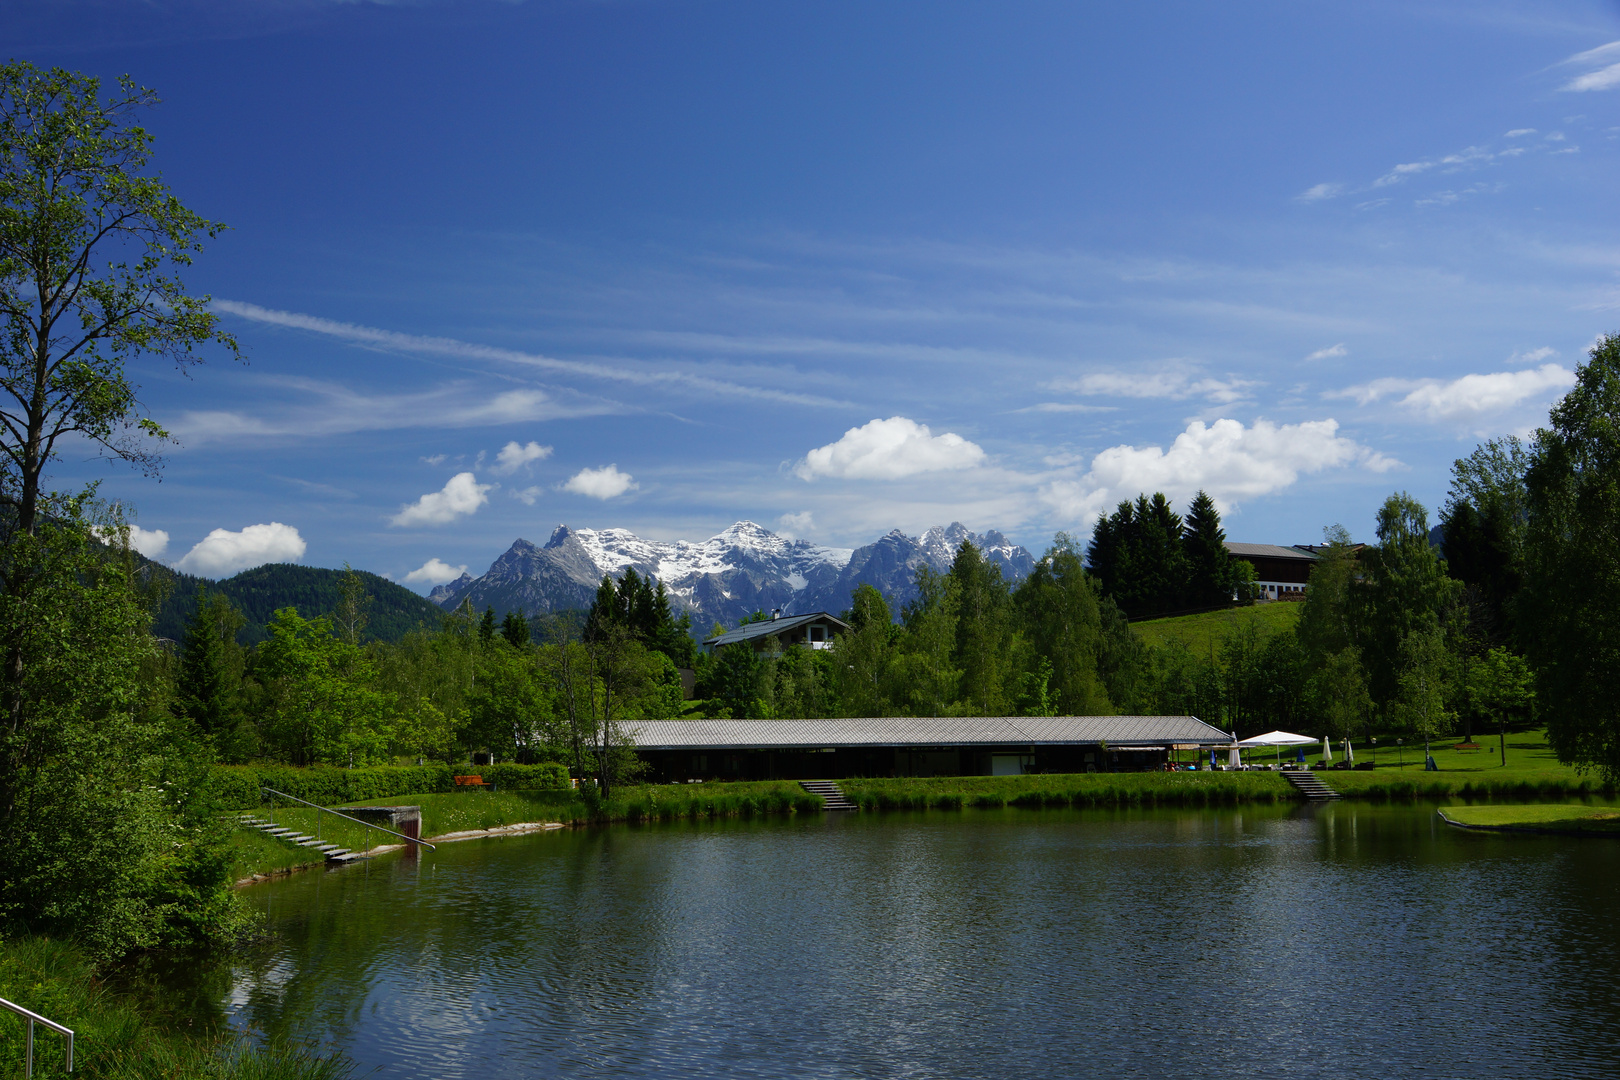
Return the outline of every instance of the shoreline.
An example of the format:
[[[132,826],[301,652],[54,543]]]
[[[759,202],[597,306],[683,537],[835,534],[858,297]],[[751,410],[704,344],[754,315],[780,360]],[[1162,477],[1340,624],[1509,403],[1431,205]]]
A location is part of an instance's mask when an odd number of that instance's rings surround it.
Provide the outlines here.
[[[1443,808],[1437,808],[1436,813],[1447,824],[1455,828],[1473,831],[1546,835],[1571,836],[1587,838],[1598,838],[1602,837],[1620,839],[1620,831],[1612,828],[1584,828],[1579,825],[1563,828],[1553,828],[1530,825],[1516,825],[1508,824],[1498,825],[1469,823],[1457,820],[1446,814]]]
[[[562,829],[568,827],[564,822],[524,822],[478,830],[466,830],[422,838],[425,843],[449,843],[480,838],[519,835]],[[266,882],[325,865],[327,861],[323,858],[294,866],[254,874],[234,881],[229,888],[236,889]],[[397,843],[377,846],[360,853],[367,858],[403,849],[406,845]]]

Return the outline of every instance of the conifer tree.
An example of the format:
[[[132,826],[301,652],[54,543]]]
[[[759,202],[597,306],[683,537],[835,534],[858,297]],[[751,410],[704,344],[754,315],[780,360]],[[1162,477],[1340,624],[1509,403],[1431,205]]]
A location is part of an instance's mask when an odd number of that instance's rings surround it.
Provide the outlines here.
[[[1201,489],[1190,503],[1184,525],[1182,544],[1188,569],[1187,606],[1195,608],[1209,608],[1231,604],[1233,589],[1233,568],[1225,546],[1226,539],[1218,510],[1210,496]]]
[[[240,718],[240,696],[244,657],[236,636],[247,621],[225,596],[198,588],[198,611],[188,624],[182,645],[176,690],[176,710],[213,744],[217,755],[228,760],[236,757],[235,748],[230,745]]]

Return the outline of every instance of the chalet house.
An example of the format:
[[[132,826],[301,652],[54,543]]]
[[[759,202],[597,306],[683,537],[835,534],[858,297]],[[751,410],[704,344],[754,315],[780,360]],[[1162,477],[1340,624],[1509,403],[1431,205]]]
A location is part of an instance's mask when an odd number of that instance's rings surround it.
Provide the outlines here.
[[[1255,570],[1258,600],[1303,600],[1310,573],[1322,557],[1301,547],[1227,542],[1225,546],[1231,559],[1248,562]]]
[[[769,620],[745,624],[736,629],[710,638],[702,642],[702,649],[711,653],[725,646],[747,643],[757,652],[766,652],[773,638],[783,646],[802,645],[812,649],[824,649],[829,647],[834,637],[848,632],[852,627],[825,611],[795,616],[782,616],[778,611]]]

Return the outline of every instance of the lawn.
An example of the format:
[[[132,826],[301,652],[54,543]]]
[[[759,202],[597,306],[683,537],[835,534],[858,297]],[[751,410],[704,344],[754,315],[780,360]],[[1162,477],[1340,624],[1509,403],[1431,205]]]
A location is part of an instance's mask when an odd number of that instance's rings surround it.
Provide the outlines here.
[[[1461,824],[1491,828],[1526,828],[1549,831],[1592,832],[1620,834],[1620,807],[1560,804],[1506,805],[1451,806],[1446,809],[1446,816]]]
[[[1224,638],[1246,625],[1254,623],[1265,636],[1296,627],[1302,605],[1294,602],[1273,602],[1190,615],[1131,622],[1131,627],[1147,644],[1157,647],[1165,646],[1172,640],[1180,641],[1196,654],[1207,655],[1211,649],[1218,650]]]

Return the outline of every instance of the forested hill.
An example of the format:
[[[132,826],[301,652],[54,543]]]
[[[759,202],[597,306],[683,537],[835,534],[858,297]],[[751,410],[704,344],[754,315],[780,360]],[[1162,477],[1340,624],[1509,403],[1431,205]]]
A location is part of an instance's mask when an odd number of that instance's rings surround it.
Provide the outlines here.
[[[341,599],[340,581],[345,571],[288,564],[266,564],[218,582],[162,568],[158,568],[173,578],[172,589],[155,618],[153,629],[155,636],[179,640],[197,607],[199,586],[224,594],[248,619],[238,638],[244,644],[252,644],[267,638],[266,625],[277,609],[291,606],[306,618],[334,613]],[[394,642],[418,627],[438,628],[446,612],[408,589],[368,572],[358,571],[372,599],[365,638]]]

